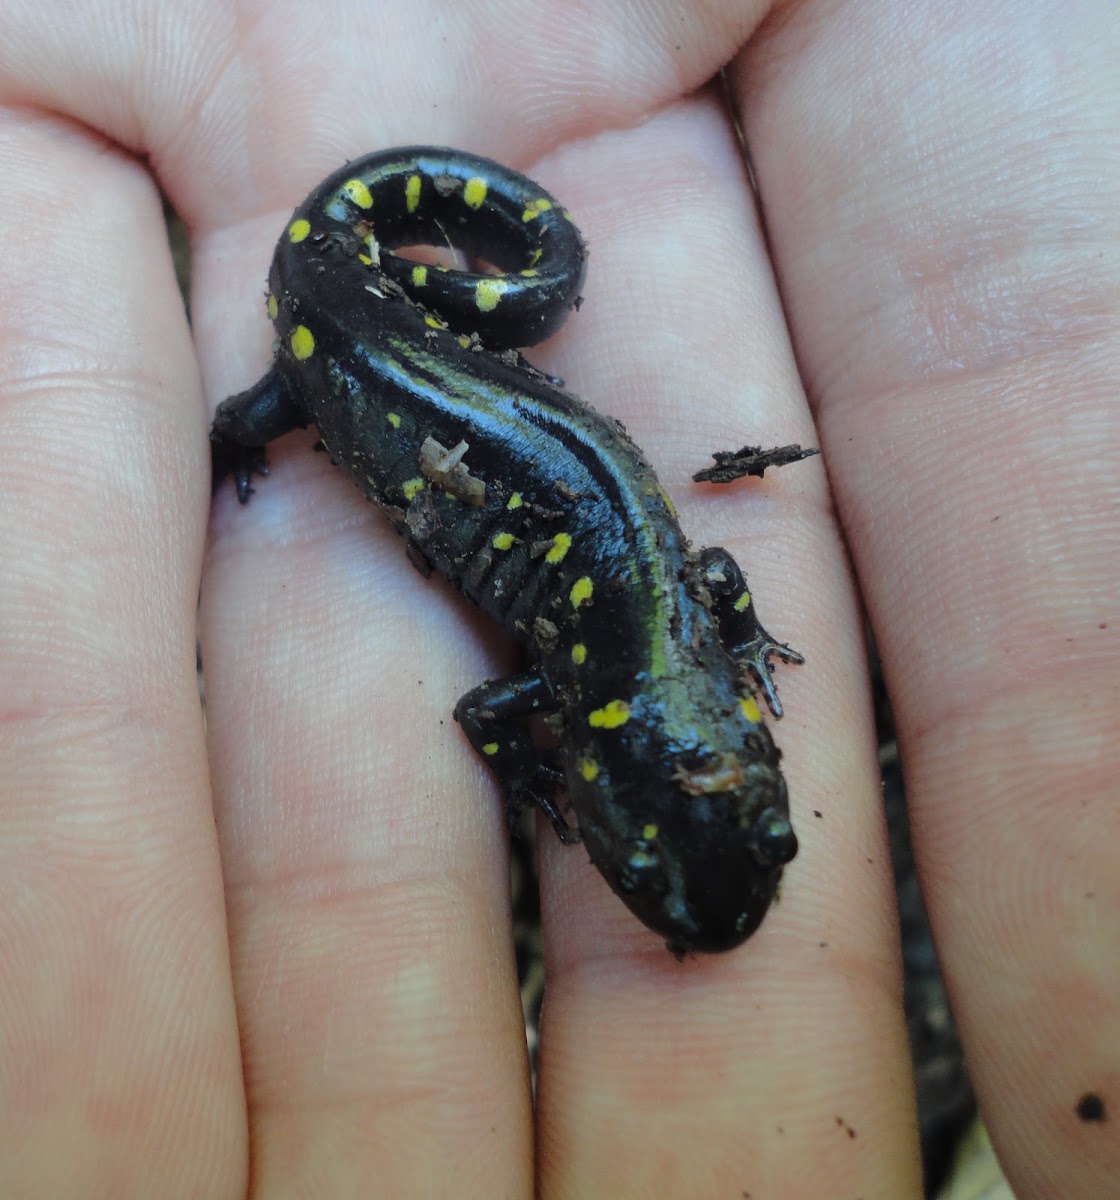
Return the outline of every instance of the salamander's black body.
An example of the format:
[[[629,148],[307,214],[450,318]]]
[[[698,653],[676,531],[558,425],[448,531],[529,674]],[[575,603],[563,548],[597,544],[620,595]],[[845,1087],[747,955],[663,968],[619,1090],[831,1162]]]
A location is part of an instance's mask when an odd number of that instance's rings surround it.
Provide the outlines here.
[[[378,153],[351,163],[324,182],[296,211],[277,247],[267,303],[279,337],[275,363],[258,385],[220,405],[212,431],[216,481],[233,471],[244,502],[265,441],[312,422],[332,457],[391,518],[421,570],[435,569],[526,644],[534,664],[523,675],[479,686],[461,698],[454,714],[515,805],[538,804],[564,837],[574,837],[554,800],[563,786],[593,862],[626,904],[676,952],[727,950],[756,929],[796,848],[777,750],[751,694],[748,672],[778,714],[767,659],[801,660],[759,627],[742,574],[723,549],[691,552],[652,468],[619,425],[562,390],[513,351],[554,332],[578,298],[587,252],[567,213],[533,182],[491,161],[453,150],[414,147]],[[411,262],[387,251],[422,242],[447,244],[485,259],[504,274],[474,274]],[[558,753],[537,748],[521,718],[549,713],[560,742]],[[754,468],[812,453],[786,447],[774,452],[739,452]],[[736,456],[723,456],[725,478],[753,469]]]

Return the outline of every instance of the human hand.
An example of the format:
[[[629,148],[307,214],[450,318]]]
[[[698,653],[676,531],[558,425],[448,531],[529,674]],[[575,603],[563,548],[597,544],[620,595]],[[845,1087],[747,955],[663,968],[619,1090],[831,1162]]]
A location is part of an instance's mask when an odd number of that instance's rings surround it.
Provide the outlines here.
[[[1080,5],[1059,26],[1027,5],[784,7],[749,40],[729,71],[759,179],[767,243],[717,94],[701,86],[752,34],[766,6],[604,6],[589,13],[509,3],[241,7],[140,2],[127,14],[91,5],[66,17],[12,4],[0,17],[6,99],[0,389],[0,1040],[0,1194],[50,1195],[256,1195],[530,1195],[601,1195],[904,1196],[916,1193],[917,1163],[893,916],[858,606],[840,535],[846,539],[893,694],[926,893],[984,1113],[1019,1196],[1101,1197],[1120,1174],[1117,885],[1115,560],[1116,392],[1116,18]],[[202,582],[210,757],[194,692],[194,620],[208,502],[205,406],[255,380],[271,338],[260,302],[271,248],[295,202],[348,155],[420,140],[467,146],[530,172],[572,209],[592,248],[584,308],[534,361],[626,425],[656,465],[696,545],[727,545],[749,572],[764,623],[808,658],[779,679],[787,716],[778,728],[802,848],[760,933],[733,955],[675,963],[574,851],[544,841],[542,875],[549,989],[534,1115],[510,948],[503,818],[494,788],[449,719],[457,696],[508,661],[508,643],[440,584],[421,584],[383,520],[300,438],[272,454],[274,472],[246,511],[219,497]],[[813,439],[811,411],[834,495],[830,509],[818,460],[721,492],[687,482],[716,447]],[[193,229],[193,342],[176,293],[155,189],[140,154]],[[1089,1091],[1110,1104],[1108,1123],[1079,1122],[1074,1106]]]

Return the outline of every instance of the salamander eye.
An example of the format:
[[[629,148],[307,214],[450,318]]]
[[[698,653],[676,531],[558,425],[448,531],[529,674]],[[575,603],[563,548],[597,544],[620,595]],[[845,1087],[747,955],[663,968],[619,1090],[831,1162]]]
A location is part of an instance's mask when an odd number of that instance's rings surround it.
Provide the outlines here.
[[[789,818],[777,808],[770,807],[763,810],[753,825],[751,844],[752,855],[761,867],[770,868],[786,864],[794,858],[798,849],[798,843]]]

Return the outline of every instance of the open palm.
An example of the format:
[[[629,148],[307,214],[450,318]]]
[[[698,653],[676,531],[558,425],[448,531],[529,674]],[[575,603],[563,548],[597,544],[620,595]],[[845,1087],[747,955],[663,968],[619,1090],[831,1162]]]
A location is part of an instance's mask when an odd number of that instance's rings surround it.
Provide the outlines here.
[[[1026,3],[707,4],[412,0],[322,3],[100,0],[59,10],[15,0],[0,13],[0,195],[0,1195],[38,1197],[426,1196],[905,1197],[920,1186],[892,899],[865,666],[864,609],[874,631],[896,711],[926,895],[985,1116],[1020,1197],[1103,1197],[1120,1177],[1120,815],[1116,787],[1118,374],[1120,23],[1111,4],[1080,0],[1056,20]],[[387,524],[301,435],[281,444],[250,508],[221,493],[208,537],[207,423],[215,402],[254,381],[270,357],[262,291],[272,246],[294,204],[344,159],[397,143],[458,145],[528,171],[572,210],[592,249],[584,307],[532,360],[626,426],[657,467],[696,545],[726,545],[751,574],[762,620],[808,659],[779,679],[788,716],[777,729],[802,849],[762,930],[735,954],[677,962],[617,902],[580,852],[544,839],[542,881],[549,986],[536,1099],[531,1096],[509,929],[504,817],[494,786],[449,718],[457,697],[512,662],[510,643],[439,582],[421,583]],[[688,482],[713,451],[750,441],[819,443],[824,457],[720,492]],[[191,228],[194,299],[188,327],[168,256],[157,181]],[[757,174],[757,202],[714,73],[724,63]],[[209,734],[195,692],[195,616],[200,578]],[[1085,1094],[1101,1097],[1105,1121],[1078,1119]]]

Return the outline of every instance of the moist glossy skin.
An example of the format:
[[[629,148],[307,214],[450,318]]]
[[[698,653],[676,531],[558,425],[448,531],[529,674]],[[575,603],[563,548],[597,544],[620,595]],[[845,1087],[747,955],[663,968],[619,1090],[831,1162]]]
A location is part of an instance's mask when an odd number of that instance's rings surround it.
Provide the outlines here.
[[[267,304],[279,338],[274,366],[255,387],[222,403],[211,432],[216,482],[232,471],[244,502],[263,444],[297,426],[315,423],[325,448],[393,522],[422,572],[436,570],[525,644],[533,665],[517,677],[482,684],[460,699],[454,715],[515,806],[538,805],[566,841],[581,836],[595,865],[628,907],[676,953],[730,950],[757,928],[796,849],[779,755],[753,696],[748,674],[779,715],[768,658],[801,659],[759,626],[744,578],[725,550],[689,551],[669,500],[648,463],[622,429],[527,364],[513,349],[552,333],[577,301],[587,252],[566,211],[531,180],[488,160],[450,149],[411,147],[357,159],[329,178],[298,208],[277,246]],[[445,241],[500,268],[501,274],[476,274],[417,264],[388,253],[394,246]],[[798,447],[750,455],[753,466],[724,467],[722,479],[806,456]],[[547,713],[560,749],[542,752],[531,739],[524,718]],[[562,789],[579,826],[576,834],[556,803]]]

